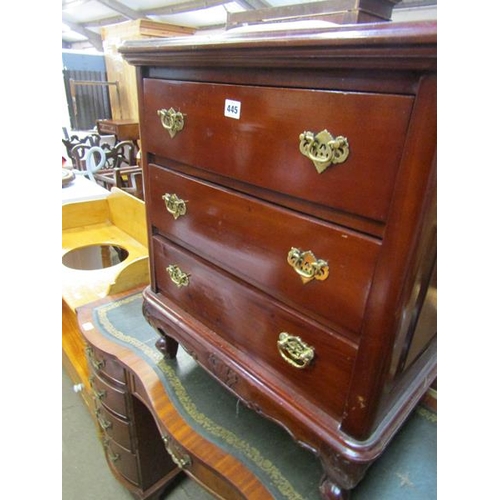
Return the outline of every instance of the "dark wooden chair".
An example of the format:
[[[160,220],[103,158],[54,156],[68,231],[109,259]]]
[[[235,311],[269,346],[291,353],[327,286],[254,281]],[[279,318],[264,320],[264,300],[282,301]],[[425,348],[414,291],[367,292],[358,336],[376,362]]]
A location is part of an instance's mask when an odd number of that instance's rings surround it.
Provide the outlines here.
[[[83,144],[78,144],[73,147],[71,151],[71,155],[75,169],[77,169],[89,178],[109,190],[113,187],[116,187],[135,196],[140,199],[144,200],[143,187],[142,170],[140,166],[136,165],[135,146],[132,141],[122,141],[112,148],[108,149],[101,147],[90,146]],[[89,172],[87,163],[89,153],[94,154],[93,163],[96,167],[104,154],[105,162],[102,168],[95,171],[93,169]]]
[[[101,170],[93,174],[94,180],[99,184],[109,190],[113,187],[116,187],[144,201],[144,194],[142,170],[140,166],[134,166],[132,167],[125,167]]]
[[[110,149],[106,152],[107,156],[107,167],[112,168],[131,167],[137,165],[137,150],[135,144],[130,140],[126,140],[117,143]]]
[[[68,157],[72,157],[71,153],[73,148],[77,145],[81,144],[86,145],[90,147],[95,146],[99,146],[101,141],[101,137],[97,134],[90,134],[82,138],[77,137],[79,136],[74,135],[70,137],[62,139],[63,145],[65,146]]]

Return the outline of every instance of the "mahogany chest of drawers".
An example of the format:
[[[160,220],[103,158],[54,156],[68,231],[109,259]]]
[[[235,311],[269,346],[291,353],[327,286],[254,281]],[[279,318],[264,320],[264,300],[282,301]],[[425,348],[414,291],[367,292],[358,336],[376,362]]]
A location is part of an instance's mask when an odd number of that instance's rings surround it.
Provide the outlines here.
[[[432,22],[353,25],[310,31],[302,30],[128,42],[120,49],[126,59],[138,67],[140,123],[152,284],[144,292],[144,315],[163,337],[157,348],[172,358],[180,342],[200,364],[251,407],[283,425],[301,443],[319,455],[326,473],[320,488],[324,498],[347,498],[370,464],[377,458],[436,376],[436,25]]]

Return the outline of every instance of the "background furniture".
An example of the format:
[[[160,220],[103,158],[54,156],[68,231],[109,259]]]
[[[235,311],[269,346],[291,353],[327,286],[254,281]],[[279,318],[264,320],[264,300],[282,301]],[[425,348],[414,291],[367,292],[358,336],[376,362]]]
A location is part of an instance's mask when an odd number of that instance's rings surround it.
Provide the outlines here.
[[[134,167],[127,167],[108,169],[103,171],[99,171],[93,174],[96,183],[99,183],[107,189],[110,190],[114,187],[118,188],[142,200],[144,199],[143,179],[141,167],[138,166]]]
[[[64,146],[65,146],[68,158],[72,158],[72,152],[73,148],[77,145],[96,146],[100,145],[100,136],[97,134],[90,134],[80,138],[79,136],[75,135],[69,137],[66,131],[66,137],[63,137],[62,141]]]
[[[143,189],[142,168],[137,163],[137,148],[135,143],[129,139],[118,142],[112,147],[106,144],[99,145],[99,135],[95,135],[96,139],[90,145],[82,142],[71,145],[70,155],[74,168],[83,174],[87,178],[110,190],[114,186],[142,200],[144,196]],[[89,155],[92,155],[93,162],[88,166]],[[99,167],[101,161],[105,161],[103,165]]]
[[[197,481],[218,498],[256,500],[320,500],[320,493],[316,487],[322,475],[321,464],[311,451],[301,447],[279,426],[242,405],[207,373],[181,348],[175,360],[165,360],[155,347],[158,335],[147,323],[142,314],[142,287],[86,305],[77,310],[78,322],[85,341],[92,382],[92,410],[110,469],[118,480],[136,496],[146,497],[146,490],[138,484],[146,469],[155,475],[157,488],[148,488],[148,495],[159,495],[173,473],[171,465],[165,458],[167,451],[182,472]],[[361,500],[415,498],[434,498],[436,491],[436,415],[420,405],[357,490],[354,498]],[[178,498],[179,486],[164,491],[164,498]],[[199,490],[191,498],[206,498]]]
[[[140,380],[113,356],[91,343],[87,343],[85,349],[89,370],[89,378],[93,412],[99,431],[100,437],[108,463],[115,476],[125,484],[135,498],[144,499],[160,498],[162,491],[181,471],[171,458],[158,433],[155,420],[142,401],[143,391]],[[87,317],[82,327],[83,332],[93,329],[91,317]]]
[[[88,388],[89,376],[82,338],[76,320],[76,308],[102,298],[149,282],[149,268],[144,204],[141,200],[113,187],[105,198],[63,204],[62,209],[62,331],[63,365],[76,385],[82,384]],[[114,265],[106,267],[95,261],[101,256],[92,250],[110,244],[125,250],[127,256]],[[71,262],[78,262],[80,268],[63,264],[69,254],[80,250],[84,251]],[[108,257],[103,248],[103,259]]]
[[[78,322],[85,341],[91,384],[90,391],[90,409],[95,409],[94,415],[96,419],[109,466],[117,479],[137,498],[160,498],[165,487],[175,475],[183,471],[204,485],[207,489],[225,500],[241,500],[245,499],[272,500],[271,494],[253,473],[242,463],[189,427],[169,397],[164,385],[167,377],[158,375],[154,357],[150,359],[140,355],[142,349],[150,354],[155,345],[149,346],[147,340],[136,334],[139,329],[135,316],[124,315],[129,321],[123,329],[107,318],[106,305],[112,310],[134,297],[132,291],[107,297],[78,309]],[[144,471],[154,476],[154,485],[139,482]],[[105,335],[97,317],[102,317],[115,336]],[[104,316],[95,316],[100,307],[104,308]]]
[[[324,499],[346,499],[390,441],[436,376],[436,24],[426,23],[381,23],[310,30],[239,33],[187,43],[180,40],[128,42],[120,49],[126,59],[140,68],[140,121],[151,261],[151,285],[145,290],[144,314],[163,337],[157,346],[166,357],[175,357],[179,341],[209,372],[250,407],[283,425],[295,438],[320,456],[325,475],[319,487]]]
[[[134,122],[138,122],[138,98],[135,68],[127,63],[117,49],[123,41],[128,40],[177,36],[191,35],[194,31],[190,28],[152,21],[147,19],[137,19],[103,27],[101,33],[107,76],[110,81],[120,80],[120,100],[110,92],[110,101],[112,113],[112,122],[116,123],[116,120],[130,120]]]
[[[102,135],[114,135],[117,142],[129,140],[129,141],[133,141],[136,146],[139,139],[139,126],[137,120],[117,120],[103,119],[96,121],[98,133]]]
[[[402,0],[379,0],[375,2],[368,0],[326,0],[320,2],[306,3],[253,9],[248,11],[234,12],[228,12],[226,27],[228,29],[238,26],[243,26],[255,24],[311,19],[318,20],[324,20],[338,24],[350,24],[383,21],[391,21],[393,7]]]
[[[90,144],[83,142],[76,142],[70,145],[70,157],[74,167],[78,170],[83,172],[87,171],[87,156],[92,148],[99,148],[105,153],[105,164],[103,168],[120,168],[124,166],[130,167],[137,166],[137,158],[136,160],[137,150],[136,146],[132,140],[126,140],[118,142],[112,146],[106,143],[101,144],[98,138]],[[94,164],[97,166],[100,160],[100,151],[94,153]],[[97,134],[95,137],[100,138]]]

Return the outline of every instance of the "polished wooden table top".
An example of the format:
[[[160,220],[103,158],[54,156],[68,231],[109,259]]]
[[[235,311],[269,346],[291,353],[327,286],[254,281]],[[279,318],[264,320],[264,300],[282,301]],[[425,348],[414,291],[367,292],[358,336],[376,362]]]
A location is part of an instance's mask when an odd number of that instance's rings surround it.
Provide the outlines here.
[[[113,134],[120,141],[128,140],[137,141],[139,138],[139,125],[136,120],[122,119],[124,120],[104,119],[102,120],[97,120],[97,128],[100,135]]]

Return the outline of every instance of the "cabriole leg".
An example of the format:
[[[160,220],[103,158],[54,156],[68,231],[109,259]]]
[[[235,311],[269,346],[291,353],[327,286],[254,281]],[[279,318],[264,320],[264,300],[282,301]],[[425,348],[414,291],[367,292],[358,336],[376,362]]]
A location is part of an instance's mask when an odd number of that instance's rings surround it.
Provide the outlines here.
[[[350,496],[350,491],[342,488],[335,484],[325,475],[322,479],[320,486],[320,492],[323,499],[328,500],[349,500]]]

